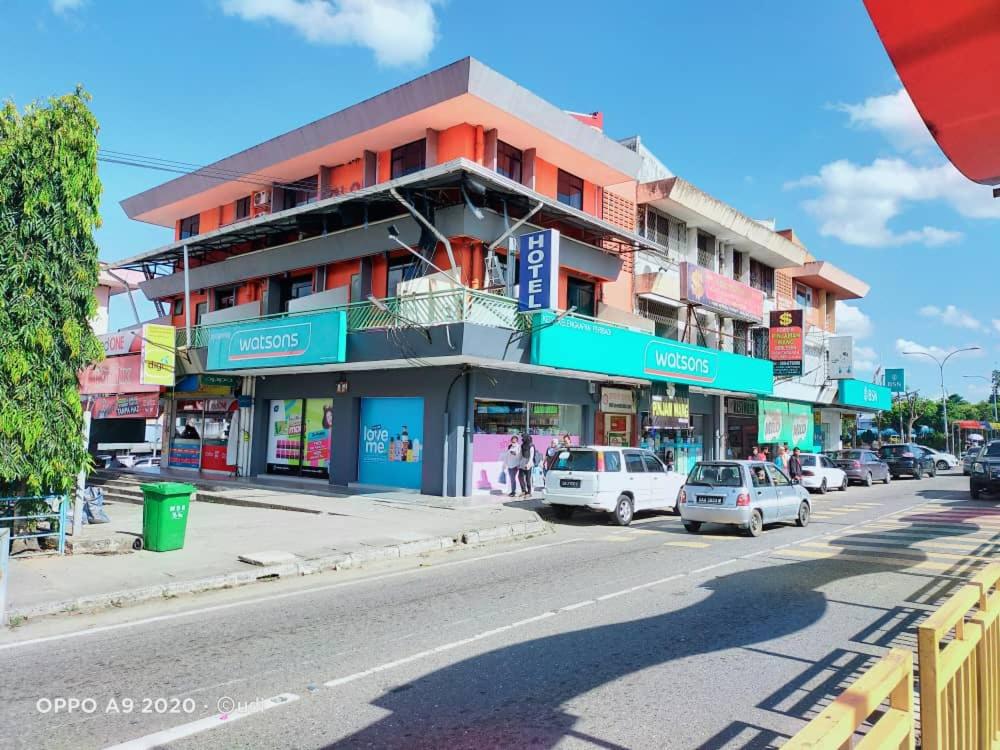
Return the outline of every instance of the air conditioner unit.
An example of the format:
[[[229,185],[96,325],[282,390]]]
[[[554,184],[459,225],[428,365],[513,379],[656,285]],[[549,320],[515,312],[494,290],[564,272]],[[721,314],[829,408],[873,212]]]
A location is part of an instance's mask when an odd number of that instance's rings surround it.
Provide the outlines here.
[[[253,194],[253,206],[258,207],[270,205],[271,199],[271,195],[270,191],[260,191]]]

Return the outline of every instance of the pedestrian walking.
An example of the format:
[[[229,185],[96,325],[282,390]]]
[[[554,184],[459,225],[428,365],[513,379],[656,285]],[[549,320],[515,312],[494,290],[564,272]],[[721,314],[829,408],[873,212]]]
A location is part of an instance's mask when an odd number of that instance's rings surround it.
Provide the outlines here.
[[[546,455],[543,469],[546,474],[549,471],[557,459],[561,449],[561,447],[558,439],[552,438],[549,446],[546,450]]]
[[[513,435],[510,439],[507,447],[503,455],[503,465],[510,483],[510,488],[509,497],[514,497],[516,493],[520,474],[521,448],[519,436]]]
[[[800,457],[800,448],[794,448],[791,456],[788,460],[788,474],[793,483],[798,483],[801,481],[802,473],[802,465]]]
[[[532,493],[532,470],[537,464],[537,452],[533,445],[531,435],[526,433],[520,443],[520,456],[519,460],[518,473],[522,497],[529,497]]]

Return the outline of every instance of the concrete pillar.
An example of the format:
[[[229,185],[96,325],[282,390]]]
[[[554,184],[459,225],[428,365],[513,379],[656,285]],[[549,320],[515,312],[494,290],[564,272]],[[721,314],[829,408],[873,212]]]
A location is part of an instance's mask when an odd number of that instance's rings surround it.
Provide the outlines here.
[[[522,156],[522,183],[531,190],[535,190],[536,164],[536,148],[531,148],[523,151]]]
[[[430,167],[435,166],[438,162],[438,131],[430,128],[425,130],[425,167]]]
[[[377,184],[377,153],[367,150],[363,152],[363,187],[369,187]]]
[[[687,247],[682,259],[692,263],[697,264],[698,258],[698,232],[696,227],[688,225],[687,230]]]
[[[497,148],[498,134],[496,129],[490,129],[485,131],[484,136],[484,147],[483,164],[488,170],[496,171],[497,163]]]

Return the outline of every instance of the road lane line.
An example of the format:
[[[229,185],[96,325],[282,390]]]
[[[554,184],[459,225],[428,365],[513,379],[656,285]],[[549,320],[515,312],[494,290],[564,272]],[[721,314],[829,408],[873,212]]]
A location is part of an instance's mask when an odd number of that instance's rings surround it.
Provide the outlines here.
[[[298,701],[300,696],[290,693],[284,693],[264,700],[251,702],[246,706],[230,712],[224,712],[112,746],[107,750],[149,750],[162,747],[168,743],[185,738],[229,724],[254,715]]]
[[[416,573],[437,570],[483,561],[586,541],[582,536],[566,540],[496,553],[484,556],[452,561],[367,577],[289,592],[278,593],[256,598],[205,607],[171,614],[154,616],[137,620],[13,642],[4,644],[0,642],[0,651],[8,650],[73,638],[82,637],[206,614],[328,591],[369,582],[381,581]]]

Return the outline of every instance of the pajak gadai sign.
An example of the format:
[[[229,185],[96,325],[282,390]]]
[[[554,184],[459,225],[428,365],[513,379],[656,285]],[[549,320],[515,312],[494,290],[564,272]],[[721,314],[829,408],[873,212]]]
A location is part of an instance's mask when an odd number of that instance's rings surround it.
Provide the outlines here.
[[[787,310],[770,312],[769,357],[774,364],[774,377],[793,377],[802,375],[803,367],[803,310]]]

